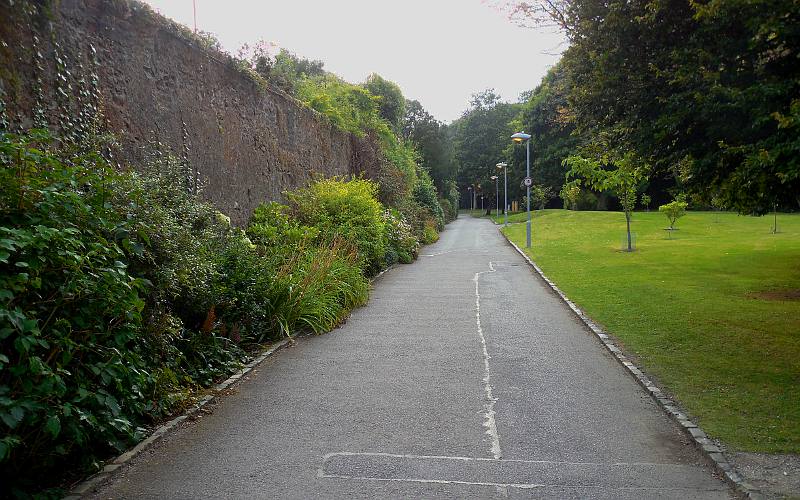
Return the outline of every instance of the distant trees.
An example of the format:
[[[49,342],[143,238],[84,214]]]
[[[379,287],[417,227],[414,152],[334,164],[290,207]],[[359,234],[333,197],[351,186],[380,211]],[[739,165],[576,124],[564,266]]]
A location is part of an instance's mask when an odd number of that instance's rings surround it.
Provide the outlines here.
[[[453,145],[449,133],[449,127],[437,120],[421,106],[417,100],[410,100],[405,102],[405,112],[402,123],[401,135],[406,140],[414,144],[420,156],[419,160],[422,167],[428,171],[439,193],[444,197],[448,198],[453,205],[457,205],[458,201],[457,193],[449,193],[454,188],[457,172],[457,166],[455,161]]]
[[[458,183],[462,190],[473,184],[480,186],[493,186],[491,176],[496,174],[496,164],[507,157],[506,150],[511,142],[510,137],[513,132],[512,121],[518,114],[522,105],[503,102],[493,89],[489,89],[473,95],[469,109],[449,127],[455,150],[455,158],[458,164]],[[517,186],[524,175],[524,162],[521,167],[517,164],[509,164],[508,186]],[[495,198],[494,188],[484,190],[484,196],[491,200]],[[511,198],[518,198],[519,193],[509,192]]]

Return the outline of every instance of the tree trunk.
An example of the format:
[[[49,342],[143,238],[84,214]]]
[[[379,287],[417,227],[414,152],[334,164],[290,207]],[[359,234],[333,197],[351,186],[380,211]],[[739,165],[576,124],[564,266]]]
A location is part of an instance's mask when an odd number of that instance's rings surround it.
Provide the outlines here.
[[[627,232],[627,251],[630,252],[632,251],[632,244],[630,226],[630,213],[629,211],[625,211],[626,220]]]
[[[775,203],[773,209],[774,217],[774,225],[772,231],[773,234],[777,234],[778,231],[777,226],[777,206]]]

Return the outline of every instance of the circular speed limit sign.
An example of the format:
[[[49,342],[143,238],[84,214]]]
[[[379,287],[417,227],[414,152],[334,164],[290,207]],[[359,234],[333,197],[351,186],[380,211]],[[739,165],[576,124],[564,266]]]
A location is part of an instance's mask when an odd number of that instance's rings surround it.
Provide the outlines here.
[[[528,177],[524,178],[524,185],[527,187],[531,187],[533,183],[532,178]]]

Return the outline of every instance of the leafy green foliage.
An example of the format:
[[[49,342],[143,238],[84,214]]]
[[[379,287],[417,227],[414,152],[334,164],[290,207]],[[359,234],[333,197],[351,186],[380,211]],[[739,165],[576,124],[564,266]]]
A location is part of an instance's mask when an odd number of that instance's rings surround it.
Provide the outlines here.
[[[274,57],[270,53],[271,45],[263,40],[252,45],[246,44],[239,49],[239,59],[252,71],[271,85],[294,96],[301,81],[306,78],[324,76],[325,74],[323,61],[309,60],[282,49]]]
[[[379,112],[380,116],[389,124],[396,133],[399,133],[405,113],[405,100],[399,87],[394,83],[386,80],[377,74],[371,74],[363,85],[372,95],[378,97]]]
[[[385,210],[384,215],[388,243],[386,255],[386,265],[390,266],[398,262],[405,264],[411,263],[416,258],[419,247],[419,241],[413,232],[413,228],[406,222],[402,214],[396,210]]]
[[[652,202],[652,200],[650,196],[646,194],[642,194],[640,198],[641,205],[644,206],[649,212],[649,207]]]
[[[377,185],[366,179],[355,179],[348,181],[334,178],[313,181],[309,187],[288,194],[292,213],[300,223],[316,227],[319,231],[319,239],[329,244],[339,239],[349,242],[355,247],[360,265],[368,274],[374,274],[382,268],[386,251],[386,231],[382,205],[377,200]]]
[[[450,128],[437,120],[432,115],[426,111],[418,101],[412,100],[406,102],[406,113],[403,120],[402,137],[414,145],[419,153],[419,166],[429,173],[440,195],[449,197],[452,203],[457,207],[457,200],[449,192],[455,182],[457,174],[457,165],[455,161],[453,145],[450,135]],[[457,189],[453,192],[458,193]]]
[[[438,201],[442,211],[444,218],[445,223],[448,223],[456,219],[458,212],[456,207],[449,198],[440,198]]]
[[[380,117],[379,110],[379,98],[373,95],[365,88],[348,83],[331,74],[326,74],[312,78],[305,78],[298,83],[297,97],[312,108],[326,116],[334,125],[358,136],[363,136],[369,131],[375,131],[382,137],[393,136],[387,122]]]
[[[44,133],[34,132],[29,136],[1,135],[0,142],[0,310],[0,426],[3,436],[0,452],[0,495],[7,496],[11,487],[24,488],[64,461],[74,460],[87,467],[95,454],[122,449],[139,434],[138,423],[151,407],[149,392],[155,384],[144,354],[146,347],[139,333],[142,323],[143,298],[148,283],[130,274],[126,254],[128,223],[114,214],[107,204],[107,182],[111,174],[103,158],[91,154],[72,158],[69,165],[47,151],[51,139]]]
[[[642,183],[647,179],[649,172],[649,166],[641,163],[634,155],[629,153],[620,158],[612,159],[604,157],[600,161],[575,155],[564,160],[565,165],[570,167],[566,177],[568,181],[572,177],[574,186],[580,186],[583,180],[590,187],[599,191],[608,191],[616,195],[619,199],[625,215],[627,231],[627,250],[632,252],[632,244],[630,228],[631,215],[636,205],[637,191]],[[612,169],[604,169],[605,165]]]
[[[653,164],[659,176],[668,177],[672,184],[697,194],[707,203],[713,195],[722,198],[724,205],[745,213],[765,214],[775,205],[795,209],[800,205],[800,136],[798,132],[800,69],[796,59],[800,53],[800,10],[793,0],[723,0],[708,2],[610,2],[562,1],[553,2],[515,2],[518,14],[540,20],[547,16],[564,30],[571,42],[560,63],[566,76],[568,110],[581,136],[592,139],[610,132],[619,151],[633,151]]]
[[[686,214],[686,209],[688,205],[685,201],[675,200],[669,203],[659,206],[659,211],[665,215],[669,221],[669,229],[674,229],[675,222]]]
[[[531,93],[512,122],[512,126],[516,131],[523,130],[531,134],[531,173],[534,183],[548,187],[554,192],[560,189],[566,172],[563,162],[565,158],[576,154],[580,145],[585,139],[576,130],[571,111],[568,103],[569,83],[563,65],[558,64],[548,72],[539,85]],[[506,156],[511,158],[510,185],[519,186],[525,174],[526,152],[524,147],[513,147],[507,139]],[[514,190],[515,197],[521,191]]]
[[[290,215],[289,207],[273,202],[256,208],[246,233],[257,247],[260,260],[270,265],[259,273],[264,282],[257,287],[259,302],[267,311],[265,324],[261,326],[261,339],[276,336],[290,336],[299,330],[307,329],[317,333],[328,331],[339,323],[354,308],[366,302],[368,295],[368,284],[359,267],[360,261],[356,250],[337,236],[327,239],[321,239],[321,231],[317,227],[304,225]]]
[[[438,230],[444,229],[444,214],[441,206],[437,198],[436,189],[428,173],[423,170],[419,172],[416,183],[413,190],[413,200],[421,206],[428,210],[435,223]]]
[[[351,310],[367,301],[369,285],[362,269],[380,269],[387,246],[386,215],[375,198],[376,186],[367,180],[321,181],[291,196],[294,209],[273,203],[258,208],[246,234],[187,189],[188,167],[167,154],[153,154],[140,173],[115,174],[103,157],[61,149],[42,131],[25,136],[0,135],[0,353],[0,474],[3,496],[34,491],[63,482],[65,474],[91,470],[100,460],[140,439],[147,425],[183,407],[195,389],[208,386],[241,366],[246,346],[302,331],[324,332],[339,324]],[[410,263],[419,245],[410,228],[397,213],[391,238],[399,259]],[[60,467],[65,462],[75,463],[77,471]],[[293,218],[301,213],[309,223]]]
[[[568,182],[563,185],[559,195],[562,199],[564,208],[567,209],[576,210],[578,207],[578,200],[581,193],[581,188],[573,183]]]
[[[531,202],[533,206],[538,206],[539,210],[543,210],[548,202],[554,197],[551,187],[540,184],[534,184],[531,188]]]
[[[510,137],[513,132],[512,120],[516,117],[520,109],[520,105],[501,102],[499,96],[490,89],[474,95],[469,110],[449,127],[455,149],[455,156],[458,163],[458,181],[462,189],[474,184],[479,194],[483,193],[487,201],[487,206],[494,206],[495,189],[490,177],[497,174],[496,164],[507,155],[503,154],[511,141]],[[518,165],[509,165],[509,188],[524,177],[525,165],[524,161]],[[509,202],[520,197],[521,190],[509,189]]]
[[[379,144],[383,158],[376,159],[379,164],[379,171],[370,173],[379,186],[380,199],[387,204],[396,205],[409,196],[416,182],[418,167],[418,155],[412,143],[397,137],[393,129],[393,125],[382,116],[382,106],[389,97],[396,100],[398,96],[388,90],[394,83],[383,81],[386,85],[381,84],[375,79],[372,86],[379,86],[386,95],[378,96],[372,94],[367,88],[350,84],[329,73],[324,76],[304,79],[298,89],[297,97],[314,109],[325,115],[334,125],[359,137],[367,137]]]

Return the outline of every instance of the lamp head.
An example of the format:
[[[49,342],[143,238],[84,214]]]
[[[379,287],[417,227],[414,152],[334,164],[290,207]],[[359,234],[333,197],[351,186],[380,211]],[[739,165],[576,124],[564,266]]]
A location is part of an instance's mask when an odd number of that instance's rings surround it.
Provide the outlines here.
[[[532,135],[522,132],[516,132],[518,133],[514,133],[511,137],[514,142],[519,143],[530,139]]]
[[[497,180],[498,178],[498,176],[494,175],[492,176],[491,177],[492,180]]]
[[[508,163],[502,162],[496,164],[496,168],[500,170],[501,170],[509,165],[506,164]]]

